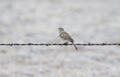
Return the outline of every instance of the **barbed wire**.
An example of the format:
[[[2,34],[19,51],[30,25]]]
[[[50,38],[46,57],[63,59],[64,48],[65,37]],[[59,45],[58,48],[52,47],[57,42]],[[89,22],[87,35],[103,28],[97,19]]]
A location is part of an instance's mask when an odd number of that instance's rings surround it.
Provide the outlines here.
[[[39,43],[41,44],[33,43],[1,43],[0,46],[64,46],[73,45],[71,44],[58,44],[52,43],[54,44],[44,43]],[[85,44],[80,43],[82,44],[78,43],[74,45],[87,46],[120,46],[120,43],[83,43]]]

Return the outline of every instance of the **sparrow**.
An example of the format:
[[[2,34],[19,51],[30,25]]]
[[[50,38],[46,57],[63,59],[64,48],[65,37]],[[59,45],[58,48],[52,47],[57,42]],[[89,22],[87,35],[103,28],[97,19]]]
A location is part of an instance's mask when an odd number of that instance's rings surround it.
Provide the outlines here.
[[[76,50],[78,49],[74,43],[74,41],[72,37],[66,32],[65,32],[63,28],[60,27],[59,29],[58,27],[59,33],[60,38],[64,41],[67,41],[72,43]],[[66,42],[66,44],[67,44],[67,43]]]

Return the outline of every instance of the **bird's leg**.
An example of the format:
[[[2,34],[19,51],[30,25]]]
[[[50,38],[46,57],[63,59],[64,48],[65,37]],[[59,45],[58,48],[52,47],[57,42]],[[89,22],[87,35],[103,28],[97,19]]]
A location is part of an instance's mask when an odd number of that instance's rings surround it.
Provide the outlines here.
[[[68,45],[68,41],[66,41],[62,44],[65,45],[67,46]]]
[[[66,43],[63,43],[63,45],[68,45],[68,42],[64,42]]]

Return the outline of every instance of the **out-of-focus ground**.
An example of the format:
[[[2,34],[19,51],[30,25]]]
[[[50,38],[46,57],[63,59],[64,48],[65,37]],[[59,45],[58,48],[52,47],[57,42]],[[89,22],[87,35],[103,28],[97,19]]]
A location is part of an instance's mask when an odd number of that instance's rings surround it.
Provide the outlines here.
[[[95,43],[120,43],[120,0],[0,0],[0,43],[62,43],[62,41],[59,37],[57,28],[62,27],[73,37],[76,43],[86,43],[90,42]],[[0,77],[120,77],[120,47],[118,46],[77,46],[80,50],[76,51],[73,46],[47,46],[49,47],[43,46],[12,46],[14,47],[6,46],[0,46]]]

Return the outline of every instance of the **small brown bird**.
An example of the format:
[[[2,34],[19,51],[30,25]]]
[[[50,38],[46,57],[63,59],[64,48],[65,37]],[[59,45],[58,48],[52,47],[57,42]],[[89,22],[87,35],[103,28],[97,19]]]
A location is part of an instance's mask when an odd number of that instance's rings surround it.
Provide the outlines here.
[[[60,38],[61,38],[66,41],[71,42],[74,46],[76,50],[78,49],[74,43],[74,41],[71,37],[67,32],[65,32],[63,28],[58,28],[60,35],[59,33]]]

